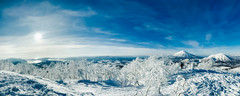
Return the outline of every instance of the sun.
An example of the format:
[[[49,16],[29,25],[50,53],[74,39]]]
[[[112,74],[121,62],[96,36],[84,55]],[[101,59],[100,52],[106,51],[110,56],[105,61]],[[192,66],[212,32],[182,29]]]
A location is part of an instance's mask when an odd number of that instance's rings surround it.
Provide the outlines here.
[[[40,33],[36,33],[34,34],[34,38],[37,42],[41,42],[42,40],[42,34]]]

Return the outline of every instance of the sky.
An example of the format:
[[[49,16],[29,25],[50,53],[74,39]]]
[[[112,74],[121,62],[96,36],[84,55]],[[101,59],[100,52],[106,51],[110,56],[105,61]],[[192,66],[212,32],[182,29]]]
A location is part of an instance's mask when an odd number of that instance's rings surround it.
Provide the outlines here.
[[[208,55],[218,53],[225,53],[231,55],[240,55],[240,1],[238,0],[153,0],[0,0],[0,58],[30,58],[53,57],[95,56],[131,56],[154,55],[169,55],[181,50],[189,51],[194,54],[203,55]]]

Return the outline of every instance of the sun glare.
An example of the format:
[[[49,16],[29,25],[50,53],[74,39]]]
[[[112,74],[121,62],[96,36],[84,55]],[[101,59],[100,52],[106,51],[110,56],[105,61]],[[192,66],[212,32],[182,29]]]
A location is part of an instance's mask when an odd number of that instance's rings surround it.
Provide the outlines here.
[[[38,42],[41,42],[42,40],[42,34],[41,33],[37,33],[34,35],[34,39]]]

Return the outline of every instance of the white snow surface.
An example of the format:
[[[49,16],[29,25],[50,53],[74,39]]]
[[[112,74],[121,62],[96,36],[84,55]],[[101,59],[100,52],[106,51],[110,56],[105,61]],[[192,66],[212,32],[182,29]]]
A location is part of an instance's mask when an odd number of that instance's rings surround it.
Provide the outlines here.
[[[42,96],[46,95],[61,96],[96,96],[131,96],[131,95],[136,93],[137,87],[127,87],[121,88],[123,87],[118,87],[110,86],[102,82],[92,82],[87,80],[84,82],[80,82],[77,80],[68,80],[64,81],[68,83],[64,84],[60,84],[54,81],[44,78],[27,75],[24,75],[12,72],[6,71],[0,71],[0,95],[37,95]]]
[[[172,56],[179,57],[188,58],[189,57],[193,57],[194,55],[186,51],[180,51],[176,53]]]
[[[6,71],[1,70],[0,73],[0,95],[65,95],[67,94],[72,95],[76,95],[76,94],[67,88],[64,87],[48,79],[27,75],[22,75],[17,73]]]
[[[236,69],[227,71],[207,69],[204,67],[197,69],[192,68],[180,69],[179,63],[174,63],[166,59],[167,58],[160,59],[157,57],[150,57],[146,59],[142,59],[138,58],[126,65],[120,70],[106,65],[95,64],[91,62],[83,61],[73,61],[66,63],[52,66],[45,69],[44,68],[38,69],[30,64],[26,65],[12,65],[8,62],[0,62],[0,95],[45,95],[74,96],[163,96],[183,96],[187,95],[196,96],[226,96],[224,95],[232,96],[236,96],[240,95],[240,75]],[[201,66],[210,65],[207,63],[202,63]]]
[[[65,80],[66,85],[57,83],[48,79],[26,75],[22,75],[17,73],[5,71],[0,71],[0,95],[43,95],[76,96],[135,96],[133,95],[139,96],[146,95],[151,96],[168,95],[173,96],[180,95],[178,96],[187,95],[197,95],[206,96],[211,95],[218,96],[222,96],[226,95],[235,96],[239,95],[240,91],[239,86],[240,88],[240,79],[239,75],[233,74],[228,74],[220,72],[212,71],[200,70],[196,70],[191,73],[191,71],[184,71],[178,75],[172,76],[175,78],[171,80],[170,84],[166,85],[160,87],[160,95],[155,91],[159,91],[153,86],[155,85],[149,86],[137,87],[131,86],[127,87],[123,87],[111,86],[101,82],[80,82],[77,80]]]
[[[174,95],[172,94],[186,95],[197,96],[195,95],[204,96],[239,96],[240,91],[239,86],[240,88],[240,79],[239,74],[230,74],[221,72],[211,71],[201,70],[197,70],[192,74],[182,75],[178,75],[174,84],[172,84],[163,88],[162,92],[165,94]]]

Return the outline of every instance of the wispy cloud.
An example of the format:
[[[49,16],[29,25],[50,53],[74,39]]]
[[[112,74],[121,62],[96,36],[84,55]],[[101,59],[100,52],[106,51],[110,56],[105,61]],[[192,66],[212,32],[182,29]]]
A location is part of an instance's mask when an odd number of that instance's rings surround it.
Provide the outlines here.
[[[116,41],[123,42],[128,40],[120,39],[111,39],[109,40]]]
[[[168,36],[166,37],[164,38],[168,40],[173,40],[173,37],[172,36]]]
[[[37,4],[33,4],[27,5],[29,4],[23,4],[23,5],[10,8],[4,10],[3,13],[6,16],[10,16],[14,17],[18,20],[16,23],[21,26],[27,28],[28,28],[32,31],[49,31],[60,32],[78,30],[78,31],[86,29],[86,25],[83,23],[83,18],[86,17],[92,16],[97,14],[96,12],[91,9],[92,8],[87,7],[87,10],[82,10],[76,11],[64,9],[60,8],[62,7],[52,5],[48,2],[44,2]]]
[[[199,42],[192,40],[188,40],[190,41],[182,41],[183,44],[192,46],[193,47],[199,47]]]
[[[1,52],[0,55],[1,55],[5,56],[0,59],[13,57],[16,58],[32,58],[51,57],[60,58],[64,57],[81,56],[134,56],[153,55],[169,55],[169,54],[174,52],[174,50],[166,50],[142,48],[126,47],[113,46],[95,45],[46,45],[27,47],[18,47],[7,45],[0,47]]]
[[[71,16],[77,16],[80,17],[78,16],[83,17],[87,17],[92,16],[98,14],[94,11],[89,7],[88,6],[87,10],[81,10],[77,11],[69,10],[60,10],[65,14]]]

